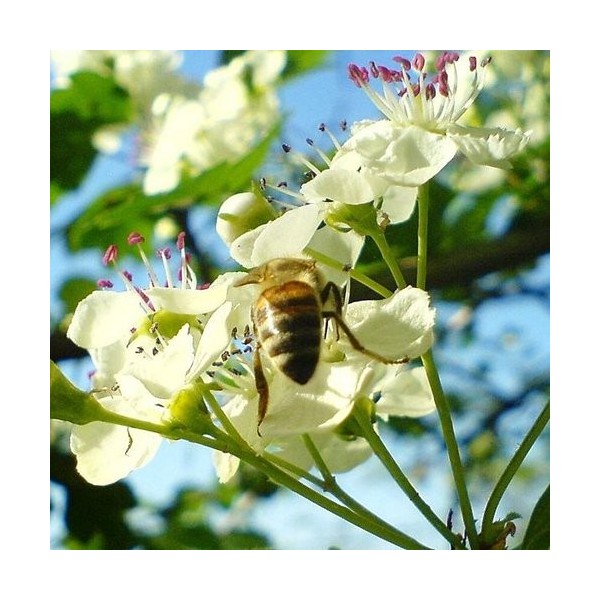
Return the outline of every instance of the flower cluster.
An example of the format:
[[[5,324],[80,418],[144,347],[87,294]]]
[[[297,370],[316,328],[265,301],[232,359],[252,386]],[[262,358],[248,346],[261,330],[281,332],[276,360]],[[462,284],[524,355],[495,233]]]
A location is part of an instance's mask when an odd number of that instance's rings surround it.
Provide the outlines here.
[[[271,130],[279,118],[279,102],[274,89],[286,62],[286,54],[282,51],[249,51],[235,58],[226,65],[208,73],[199,92],[193,96],[169,93],[162,94],[153,105],[154,132],[144,159],[148,169],[144,181],[144,190],[148,195],[168,191],[176,186],[183,173],[195,175],[221,162],[231,161],[244,155],[252,145]]]
[[[279,104],[275,89],[286,62],[286,51],[248,51],[234,58],[228,64],[210,71],[200,86],[185,79],[176,72],[182,61],[182,54],[172,51],[57,51],[52,53],[56,86],[68,86],[69,76],[79,71],[91,71],[114,78],[129,94],[135,107],[140,141],[139,163],[145,170],[143,185],[145,193],[151,195],[175,189],[183,174],[196,175],[219,163],[238,159],[272,129],[279,119]],[[103,127],[94,138],[95,145],[102,151],[113,152],[120,147],[123,127]]]
[[[300,435],[310,433],[324,454],[336,457],[330,468],[343,471],[366,459],[371,453],[363,439],[341,435],[340,428],[358,398],[375,399],[379,415],[420,416],[434,410],[431,395],[422,368],[408,370],[404,365],[382,364],[355,349],[343,336],[328,332],[321,351],[322,359],[312,379],[305,385],[294,384],[267,356],[263,356],[264,375],[270,390],[269,410],[258,432],[258,394],[252,357],[259,350],[251,330],[253,304],[260,293],[251,286],[235,286],[244,277],[243,273],[227,273],[208,286],[198,288],[186,254],[183,234],[177,239],[181,260],[177,279],[169,268],[171,253],[167,248],[157,252],[165,269],[165,283],[160,282],[142,248],[143,240],[139,234],[130,234],[128,243],[137,244],[148,271],[148,285],[136,287],[129,272],[117,270],[126,290],[115,292],[111,280],[99,280],[99,288],[78,305],[67,334],[78,345],[88,350],[96,368],[91,380],[95,396],[110,411],[159,424],[173,420],[172,407],[179,393],[199,382],[216,387],[225,413],[246,441],[259,452],[271,447],[293,463],[308,468],[310,461]],[[417,357],[431,346],[434,317],[426,292],[408,287],[385,300],[349,303],[345,315],[345,322],[365,348],[374,347],[389,360]],[[88,481],[102,486],[117,480],[150,461],[161,442],[160,434],[104,423],[74,425],[70,443],[78,461],[78,470]],[[215,461],[219,478],[225,482],[236,472],[238,461],[234,456],[217,453]],[[105,264],[117,264],[117,248],[111,245],[104,257]],[[376,333],[384,325],[386,334]]]
[[[180,392],[200,383],[216,392],[222,410],[207,417],[226,430],[225,418],[256,452],[275,452],[298,467],[309,469],[314,463],[302,437],[308,433],[332,472],[349,470],[370,456],[370,445],[346,427],[355,407],[366,400],[381,419],[391,415],[420,417],[434,410],[432,394],[423,368],[404,364],[426,353],[432,345],[435,313],[424,290],[405,286],[381,300],[350,302],[341,300],[332,310],[321,296],[326,281],[340,290],[349,285],[349,271],[356,265],[367,235],[379,239],[386,224],[407,221],[414,208],[418,187],[436,175],[459,151],[476,163],[502,168],[527,143],[527,132],[465,127],[456,123],[481,91],[488,61],[445,52],[436,59],[434,76],[427,75],[425,57],[418,53],[411,62],[398,56],[393,69],[372,63],[366,67],[349,66],[350,79],[370,97],[385,118],[352,124],[349,138],[342,144],[322,125],[337,147],[332,159],[321,153],[326,166],[322,169],[284,147],[308,166],[313,176],[294,193],[283,184],[274,187],[293,199],[280,211],[263,193],[267,184],[229,198],[220,207],[216,229],[235,260],[252,274],[226,273],[207,286],[198,287],[186,253],[183,234],[178,238],[179,278],[173,277],[169,268],[170,250],[158,251],[165,270],[165,282],[160,282],[142,248],[144,239],[133,233],[128,242],[138,245],[149,276],[148,284],[138,288],[126,272],[118,271],[126,291],[114,292],[108,279],[77,307],[67,335],[89,351],[96,368],[91,380],[96,398],[113,412],[160,424],[174,420],[173,405]],[[271,88],[285,62],[282,53],[248,53],[208,76],[197,99],[174,95],[162,103],[162,129],[148,158],[146,192],[164,191],[176,185],[184,162],[187,170],[198,170],[240,154],[269,123],[277,106]],[[83,477],[96,484],[109,484],[150,460],[162,438],[157,434],[103,422],[74,426],[71,444]],[[295,382],[281,365],[280,353],[288,358],[301,350],[288,329],[295,313],[303,313],[298,323],[318,321],[318,348],[311,350],[318,360],[307,381]],[[281,259],[308,265],[317,274],[265,277],[263,267]],[[238,457],[217,451],[214,459],[220,481],[228,481],[238,469]],[[110,246],[104,263],[117,265],[116,247]],[[283,316],[276,311],[298,301],[291,289],[302,299]],[[381,84],[381,94],[371,87],[374,80]]]
[[[226,320],[231,305],[226,301],[227,287],[221,279],[205,289],[197,289],[194,275],[188,264],[183,234],[178,240],[181,262],[178,282],[169,269],[171,253],[167,247],[158,253],[165,266],[166,282],[160,283],[142,249],[142,258],[149,268],[149,284],[143,288],[134,285],[131,275],[125,271],[117,271],[125,286],[125,291],[112,291],[112,281],[104,279],[97,282],[100,288],[81,301],[74,314],[67,334],[77,345],[88,350],[96,369],[91,378],[96,397],[107,408],[118,413],[158,423],[168,417],[169,406],[178,392],[206,370],[229,342]],[[158,434],[102,423],[93,423],[72,428],[71,446],[78,459],[78,470],[90,482],[102,485],[118,480],[150,460],[159,446],[161,438]],[[110,246],[105,255],[103,262],[117,264],[117,246]],[[141,245],[144,239],[133,233],[128,241]]]
[[[425,71],[426,59],[418,53],[412,61],[396,56],[397,68],[393,69],[372,63],[367,67],[349,66],[349,78],[363,90],[385,117],[380,120],[355,122],[350,128],[350,137],[341,145],[323,124],[319,127],[333,138],[336,149],[332,159],[320,152],[326,167],[320,169],[303,156],[293,153],[310,171],[312,177],[295,192],[288,191],[282,183],[277,188],[293,197],[295,202],[280,215],[257,192],[234,195],[224,202],[220,210],[217,230],[230,248],[232,257],[243,266],[252,267],[279,255],[296,255],[307,250],[336,252],[341,256],[329,255],[352,266],[360,252],[365,235],[371,235],[374,226],[404,222],[410,218],[415,206],[418,188],[437,174],[459,151],[474,163],[499,168],[510,167],[509,159],[524,148],[530,136],[529,132],[463,126],[457,123],[478,96],[484,85],[484,75],[490,60],[446,52],[435,60],[435,76],[429,77]],[[373,79],[381,84],[382,92],[378,94],[372,87]]]

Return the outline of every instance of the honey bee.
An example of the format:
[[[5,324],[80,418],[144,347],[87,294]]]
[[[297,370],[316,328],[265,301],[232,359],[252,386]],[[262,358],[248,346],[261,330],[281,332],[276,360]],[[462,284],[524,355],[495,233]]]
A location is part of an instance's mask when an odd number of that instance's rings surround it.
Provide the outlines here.
[[[261,291],[253,305],[251,314],[256,342],[254,357],[254,367],[256,386],[259,397],[257,430],[267,414],[269,398],[268,384],[263,370],[261,352],[265,352],[275,367],[292,381],[302,385],[310,381],[317,368],[321,352],[321,344],[325,334],[324,322],[333,321],[337,328],[341,329],[355,349],[381,362],[399,364],[409,359],[390,360],[362,346],[341,317],[342,301],[340,289],[331,281],[325,282],[314,260],[294,258],[281,258],[271,260],[251,270],[236,283],[236,287],[251,284],[259,284]]]

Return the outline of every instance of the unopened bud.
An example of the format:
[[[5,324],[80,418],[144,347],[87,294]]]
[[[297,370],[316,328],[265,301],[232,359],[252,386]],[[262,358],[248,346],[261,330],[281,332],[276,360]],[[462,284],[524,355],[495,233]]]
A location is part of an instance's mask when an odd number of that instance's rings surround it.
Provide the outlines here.
[[[216,227],[217,232],[223,241],[228,245],[243,234],[274,219],[276,214],[263,195],[257,190],[253,192],[235,194],[224,201],[219,210]]]

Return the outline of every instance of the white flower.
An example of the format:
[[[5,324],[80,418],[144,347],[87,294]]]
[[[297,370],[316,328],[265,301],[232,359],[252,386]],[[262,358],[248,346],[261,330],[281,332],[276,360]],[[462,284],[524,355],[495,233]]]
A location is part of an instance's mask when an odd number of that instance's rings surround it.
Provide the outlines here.
[[[325,254],[334,260],[344,265],[355,266],[365,239],[352,231],[343,232],[327,227],[318,228],[327,212],[327,207],[319,204],[308,204],[291,209],[277,217],[275,212],[259,194],[249,192],[234,195],[227,199],[218,210],[217,231],[223,240],[229,247],[232,258],[245,268],[253,268],[275,258],[296,257],[308,250],[314,250]],[[327,279],[341,285],[347,281],[347,275],[338,270],[321,265]]]
[[[314,375],[306,385],[296,384],[278,370],[262,352],[263,369],[269,385],[269,403],[266,415],[257,432],[258,397],[249,355],[246,351],[235,356],[213,375],[231,396],[223,408],[243,438],[258,451],[267,449],[279,452],[297,465],[307,468],[312,464],[303,447],[301,435],[308,433],[327,456],[335,456],[329,465],[333,471],[347,470],[369,457],[370,451],[362,440],[345,440],[336,430],[349,415],[356,399],[366,397],[375,400],[377,413],[386,418],[391,415],[415,417],[427,414],[434,409],[433,398],[422,368],[408,369],[403,365],[381,363],[367,356],[345,340],[341,331],[339,342],[331,333],[322,347],[320,360]],[[392,360],[419,356],[431,346],[435,312],[429,305],[428,295],[423,290],[407,288],[382,301],[350,303],[344,319],[361,344]],[[225,482],[235,473],[239,461],[234,457],[217,453],[215,463],[220,480]],[[381,334],[382,323],[386,331]]]
[[[356,152],[350,150],[347,142],[335,153],[328,168],[318,173],[308,182],[301,186],[300,192],[307,203],[321,203],[324,210],[335,211],[337,203],[353,205],[373,203],[380,213],[391,224],[399,223],[407,220],[412,214],[416,200],[417,190],[413,187],[397,185],[365,168],[363,158]]]
[[[264,135],[272,128],[279,118],[279,104],[275,90],[277,80],[285,65],[286,55],[284,51],[249,51],[235,58],[229,63],[208,73],[204,80],[202,89],[194,97],[168,94],[158,97],[153,107],[156,122],[154,138],[146,152],[144,160],[148,168],[144,181],[144,191],[148,194],[167,192],[177,185],[183,171],[196,175],[221,162],[232,161],[242,156]]]
[[[168,50],[60,50],[51,52],[51,59],[55,78],[54,82],[57,87],[65,87],[69,85],[71,75],[80,71],[90,71],[105,76],[113,76],[116,83],[126,90],[130,96],[134,106],[143,137],[148,135],[147,128],[151,120],[151,107],[156,98],[162,94],[190,95],[198,91],[197,86],[185,79],[177,73],[183,58],[180,52]],[[120,139],[125,127],[119,126],[107,126],[100,129],[94,136],[94,144],[100,150],[106,152],[114,152],[120,148]]]
[[[372,63],[368,68],[349,65],[350,78],[364,91],[386,118],[380,121],[367,121],[357,124],[352,131],[352,136],[345,145],[345,149],[358,154],[364,167],[370,173],[402,186],[419,186],[433,177],[460,151],[470,160],[477,164],[506,168],[510,166],[509,159],[526,145],[530,134],[519,129],[512,131],[499,128],[490,129],[461,126],[457,122],[476,99],[484,84],[484,71],[489,60],[480,61],[475,57],[460,57],[457,53],[445,52],[437,58],[435,76],[428,79],[425,70],[425,60],[422,54],[416,54],[413,62],[395,56],[399,69],[391,69]],[[371,77],[381,80],[382,94],[375,93],[370,84]]]
[[[181,236],[178,243],[182,258],[181,283],[176,283],[167,267],[169,254],[166,250],[160,252],[166,268],[167,285],[159,285],[153,269],[149,269],[150,285],[142,290],[134,286],[125,273],[120,273],[128,288],[121,293],[106,289],[94,292],[78,304],[67,334],[76,344],[88,350],[96,368],[92,381],[96,397],[107,409],[122,415],[156,423],[169,418],[169,406],[176,393],[203,375],[230,342],[231,332],[228,322],[233,306],[227,299],[229,285],[220,281],[205,289],[196,289],[195,279],[187,263],[183,241]],[[77,469],[86,480],[97,485],[106,485],[124,477],[132,470],[143,466],[155,453],[162,438],[158,434],[105,423],[92,423],[73,427],[70,445],[77,457]],[[111,247],[105,256],[105,262],[116,262],[116,248]],[[140,244],[144,239],[133,233],[129,242]],[[108,280],[101,280],[102,287],[110,287]]]

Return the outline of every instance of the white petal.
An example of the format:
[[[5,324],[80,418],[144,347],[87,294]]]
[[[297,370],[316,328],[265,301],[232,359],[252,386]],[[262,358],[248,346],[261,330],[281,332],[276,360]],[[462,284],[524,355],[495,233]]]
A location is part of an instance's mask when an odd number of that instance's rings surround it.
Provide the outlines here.
[[[161,399],[168,399],[186,384],[186,376],[194,357],[193,340],[189,325],[185,324],[174,337],[170,339],[166,347],[152,357],[144,354],[136,355],[136,360],[132,362],[123,370],[124,374],[131,375],[143,383],[150,393]],[[126,396],[124,391],[120,392]]]
[[[348,471],[365,461],[372,455],[372,451],[368,443],[362,438],[357,438],[353,440],[347,440],[332,432],[321,433],[316,432],[309,434],[331,472],[338,473]],[[314,462],[301,437],[295,436],[277,441],[278,448],[277,455],[287,461],[305,470],[309,470],[313,466]]]
[[[348,305],[345,318],[352,331],[365,348],[372,350],[391,360],[407,357],[414,358],[424,353],[432,345],[435,310],[430,307],[428,294],[417,288],[408,287],[397,292],[392,297],[383,300],[355,302]]]
[[[331,429],[340,424],[348,414],[351,409],[356,387],[359,371],[349,360],[342,363],[329,363],[321,362],[311,380],[305,385],[297,384],[277,371],[269,385],[270,395],[269,408],[260,429],[262,435],[266,438],[276,438],[325,429]]]
[[[111,387],[114,383],[114,375],[123,368],[126,360],[127,353],[124,338],[120,340],[102,348],[94,349],[90,349],[89,353],[96,369],[92,379],[94,388]]]
[[[232,454],[215,451],[213,454],[213,463],[220,483],[224,484],[231,480],[239,468],[240,459]]]
[[[337,261],[343,265],[349,265],[353,268],[356,263],[364,244],[364,237],[351,230],[346,232],[341,232],[329,227],[322,227],[316,231],[308,246],[309,249],[315,250]],[[341,286],[348,282],[348,273],[319,263],[319,267],[323,273],[327,281],[331,281]]]
[[[456,152],[456,147],[452,141],[442,135],[428,131],[417,126],[399,127],[389,121],[383,120],[361,129],[349,140],[350,146],[364,157],[366,166],[372,173],[386,178],[392,183],[405,186],[417,186],[423,184],[437,174],[453,157]]]
[[[331,471],[335,473],[340,473],[349,471],[365,461],[372,455],[372,450],[367,441],[362,438],[357,438],[353,440],[346,440],[337,435],[333,434],[324,435],[314,434],[313,440],[317,446],[325,462]]]
[[[145,313],[140,305],[140,298],[133,292],[115,292],[102,290],[93,292],[85,298],[78,304],[67,332],[67,336],[80,347],[88,349],[107,346],[128,335],[132,326],[136,326]]]
[[[151,432],[104,423],[97,422],[79,426],[73,426],[71,437],[71,449],[77,458],[77,470],[87,481],[95,485],[107,485],[126,477],[130,472],[147,464],[154,456],[162,440],[162,436]],[[135,412],[123,397],[102,402],[112,411],[133,416],[144,417]]]
[[[245,233],[273,219],[276,215],[273,209],[263,196],[250,192],[234,194],[223,202],[218,212],[216,231],[224,242],[228,245]]]
[[[509,158],[521,151],[528,143],[531,133],[518,129],[514,131],[498,128],[493,129],[464,127],[455,125],[448,128],[448,136],[457,146],[462,153],[470,160],[476,164],[491,166],[501,168],[510,168]]]
[[[251,261],[253,266],[257,266],[275,258],[295,256],[299,256],[313,236],[322,220],[320,205],[306,205],[295,209],[290,210],[277,219],[268,223],[255,240]]]
[[[423,367],[417,367],[409,370],[398,369],[394,376],[388,379],[381,388],[381,398],[376,405],[377,413],[381,415],[390,415],[417,418],[433,412],[436,408],[432,392]]]
[[[232,242],[230,248],[230,255],[237,263],[246,268],[251,268],[258,265],[254,264],[253,261],[252,256],[257,239],[263,232],[269,224],[269,222],[243,234]]]
[[[192,379],[203,373],[228,346],[231,340],[231,328],[228,321],[232,308],[231,302],[226,302],[213,313],[209,319],[202,334],[193,363],[188,374],[188,379]]]
[[[404,222],[410,218],[414,210],[417,197],[417,188],[393,185],[388,187],[383,196],[383,202],[380,210],[387,215],[392,224]]]
[[[203,314],[212,312],[224,302],[226,298],[227,290],[226,286],[211,286],[205,289],[197,290],[175,288],[154,288],[144,291],[151,300],[156,309],[164,309],[174,313],[185,314]]]
[[[300,191],[308,202],[321,202],[327,200],[331,200],[347,204],[360,204],[373,201],[374,197],[374,192],[365,177],[359,173],[355,171],[340,169],[327,169],[317,175],[310,181],[302,186]]]

